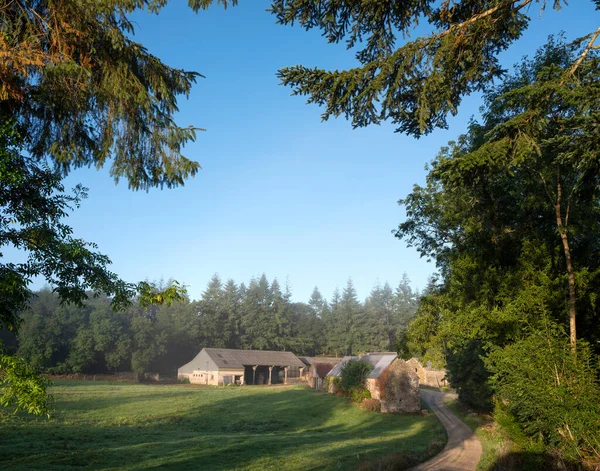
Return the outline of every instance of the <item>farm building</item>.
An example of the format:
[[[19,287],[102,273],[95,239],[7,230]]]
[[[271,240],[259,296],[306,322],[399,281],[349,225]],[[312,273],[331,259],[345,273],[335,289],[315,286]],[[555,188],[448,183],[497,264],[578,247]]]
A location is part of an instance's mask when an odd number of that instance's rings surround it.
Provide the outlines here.
[[[340,377],[344,365],[352,359],[363,361],[370,364],[372,368],[366,379],[366,386],[373,398],[380,400],[381,404],[381,411],[385,413],[398,412],[416,412],[420,410],[419,376],[407,362],[397,357],[397,353],[385,352],[383,353],[371,353],[359,356],[346,356],[328,373],[327,377]],[[329,386],[329,392],[335,392],[335,385],[331,382]]]
[[[406,362],[418,374],[420,386],[421,385],[438,388],[445,386],[448,386],[445,369],[435,369],[431,367],[431,361],[424,367],[417,358],[412,358]]]
[[[300,357],[300,359],[306,366],[302,379],[310,387],[317,389],[319,389],[323,386],[324,380],[327,375],[341,359],[338,357]]]
[[[299,381],[301,373],[305,366],[292,352],[285,352],[250,350],[242,350],[211,348],[203,348],[193,360],[178,369],[178,379],[189,379],[190,383],[211,385],[246,384],[285,384]]]

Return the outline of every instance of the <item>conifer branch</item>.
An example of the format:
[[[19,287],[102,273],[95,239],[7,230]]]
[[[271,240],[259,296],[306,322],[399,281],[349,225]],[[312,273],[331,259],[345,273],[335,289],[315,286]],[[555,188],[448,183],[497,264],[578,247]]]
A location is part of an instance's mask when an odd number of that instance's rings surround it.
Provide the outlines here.
[[[463,29],[465,27],[491,15],[504,8],[510,5],[515,3],[515,0],[508,0],[496,6],[478,14],[459,24],[452,25],[446,30],[433,38],[431,39],[438,39],[443,37],[459,29]],[[531,3],[534,0],[523,0],[521,3],[513,8],[513,11],[516,12],[520,10],[524,7]]]
[[[569,70],[565,76],[565,79],[573,75],[588,54],[589,54],[590,50],[600,48],[600,45],[594,46],[596,40],[600,34],[600,28],[598,28],[592,35],[590,40],[588,44],[580,56],[575,62]]]

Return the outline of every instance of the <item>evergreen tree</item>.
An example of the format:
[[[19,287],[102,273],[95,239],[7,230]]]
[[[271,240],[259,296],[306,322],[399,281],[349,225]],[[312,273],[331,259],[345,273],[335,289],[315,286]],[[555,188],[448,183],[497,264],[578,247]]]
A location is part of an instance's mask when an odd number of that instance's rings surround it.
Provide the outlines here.
[[[331,44],[346,40],[348,49],[357,48],[356,57],[360,65],[351,69],[330,71],[298,65],[281,69],[278,73],[282,83],[292,87],[294,94],[308,95],[308,102],[323,106],[322,119],[344,115],[356,128],[389,120],[397,126],[397,131],[419,136],[439,127],[446,127],[448,114],[455,114],[463,96],[482,89],[495,79],[501,78],[504,73],[497,56],[518,39],[529,24],[526,9],[538,3],[541,13],[547,6],[547,0],[476,0],[446,1],[423,0],[383,2],[358,2],[347,0],[273,0],[271,10],[281,24],[298,24],[306,29],[318,28]],[[397,35],[408,37],[418,24],[422,31],[423,23],[428,23],[429,32],[396,47]],[[558,11],[563,2],[556,0],[551,5]],[[600,33],[599,29],[592,33],[592,43]],[[598,9],[600,4],[594,0]]]
[[[223,292],[221,280],[217,274],[214,274],[203,294],[202,300],[197,304],[198,314],[200,318],[202,335],[207,346],[214,348],[224,348],[227,343],[229,336],[227,329],[229,318],[228,314],[224,308]]]
[[[589,433],[598,434],[596,407],[600,389],[589,377],[597,375],[599,309],[596,300],[600,277],[600,172],[598,118],[600,111],[600,59],[593,48],[593,39],[569,45],[551,39],[531,60],[526,58],[504,82],[486,92],[482,122],[471,121],[468,133],[442,150],[433,163],[424,188],[417,186],[404,201],[408,217],[396,234],[414,244],[422,255],[435,258],[441,271],[441,282],[429,290],[408,333],[408,344],[418,350],[417,354],[445,361],[451,384],[459,391],[459,397],[481,407],[490,407],[492,393],[498,397],[497,404],[523,433],[558,456],[566,452],[568,458],[586,459],[595,453],[589,446]],[[565,424],[573,424],[573,431],[565,433]]]
[[[365,302],[366,324],[364,351],[390,351],[395,343],[397,325],[394,324],[393,297],[393,293],[391,287],[386,282],[383,288],[378,284],[374,287]]]

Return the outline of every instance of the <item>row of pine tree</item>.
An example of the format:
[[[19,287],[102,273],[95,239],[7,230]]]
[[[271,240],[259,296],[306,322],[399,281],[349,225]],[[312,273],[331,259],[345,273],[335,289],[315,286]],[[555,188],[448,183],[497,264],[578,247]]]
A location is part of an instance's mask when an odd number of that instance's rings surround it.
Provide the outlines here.
[[[22,313],[22,325],[13,347],[34,365],[46,371],[57,373],[97,373],[121,371],[152,372],[173,375],[177,368],[190,360],[202,347],[291,351],[299,355],[328,355],[339,356],[369,351],[393,351],[417,309],[418,293],[411,288],[409,279],[405,275],[394,290],[388,283],[375,286],[365,301],[361,302],[350,279],[342,291],[336,289],[329,301],[315,288],[308,302],[292,302],[289,285],[282,289],[276,278],[270,283],[265,275],[237,285],[233,280],[222,282],[218,275],[213,275],[200,301],[187,300],[168,306],[153,306],[143,308],[136,304],[121,312],[113,312],[108,297],[93,298],[83,307],[60,304],[57,296],[49,288],[37,292],[28,310]]]

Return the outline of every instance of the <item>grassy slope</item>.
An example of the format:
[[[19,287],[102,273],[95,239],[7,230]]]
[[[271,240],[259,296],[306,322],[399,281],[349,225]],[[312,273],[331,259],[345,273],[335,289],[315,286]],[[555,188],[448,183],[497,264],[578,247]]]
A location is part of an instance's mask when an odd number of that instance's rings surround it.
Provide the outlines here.
[[[379,468],[378,459],[391,456],[423,460],[439,451],[447,438],[435,416],[387,415],[364,411],[340,398],[300,387],[244,387],[220,388],[184,385],[146,385],[75,381],[57,381],[51,392],[54,396],[56,411],[50,420],[23,416],[15,417],[0,412],[0,461],[2,469],[43,470],[94,469],[132,470],[158,467],[165,469],[240,469],[255,470],[278,469],[360,469]]]

